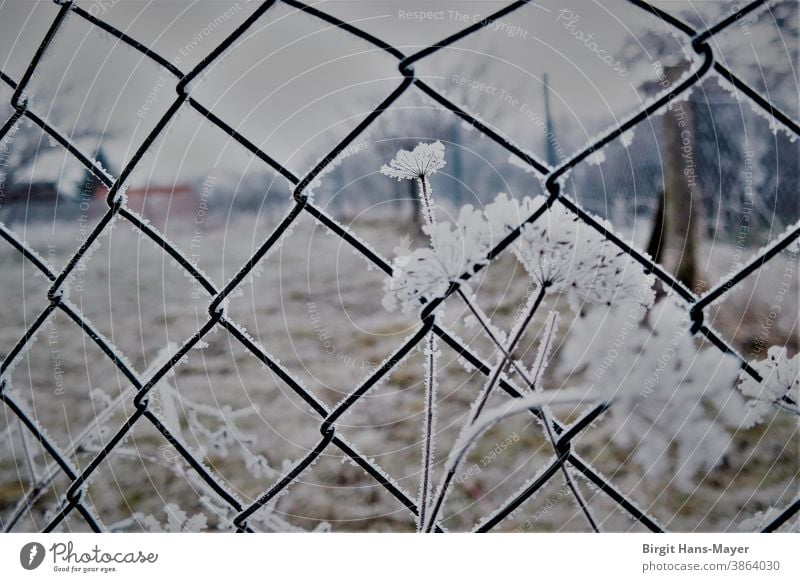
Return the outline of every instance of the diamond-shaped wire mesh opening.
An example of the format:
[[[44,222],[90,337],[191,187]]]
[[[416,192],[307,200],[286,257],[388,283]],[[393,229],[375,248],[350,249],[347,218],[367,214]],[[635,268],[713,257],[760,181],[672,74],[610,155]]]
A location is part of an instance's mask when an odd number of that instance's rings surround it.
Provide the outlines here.
[[[798,254],[784,250],[740,282],[708,308],[709,323],[716,328],[726,330],[725,335],[742,353],[749,360],[765,359],[768,346],[786,346],[793,354],[800,342],[800,308],[798,274]]]
[[[285,464],[308,453],[319,440],[320,417],[285,383],[276,376],[235,338],[221,330],[206,336],[202,346],[189,352],[185,361],[174,370],[174,375],[160,383],[154,393],[159,413],[173,434],[180,436],[205,464],[243,498],[252,500],[281,475]]]
[[[399,313],[388,319],[382,306],[384,274],[366,264],[363,258],[347,243],[307,217],[301,217],[297,222],[292,234],[285,238],[282,245],[258,267],[258,276],[240,287],[241,294],[230,301],[230,315],[236,321],[244,325],[261,344],[330,406],[341,399],[388,356],[418,324],[413,317]]]
[[[178,342],[192,335],[208,316],[209,297],[193,283],[161,248],[125,220],[119,219],[111,231],[100,239],[90,258],[83,259],[69,280],[69,299],[74,305],[77,313],[92,323],[132,364],[137,371],[144,371],[170,342]]]
[[[54,38],[51,48],[44,54],[23,94],[28,99],[31,109],[49,124],[74,141],[86,141],[91,145],[83,145],[82,149],[102,164],[109,173],[116,175],[166,112],[177,96],[175,90],[177,80],[171,73],[85,20],[73,14],[65,19]],[[94,152],[96,145],[112,136],[126,144],[124,149],[114,148],[109,152]],[[133,124],[120,124],[121,119],[136,120]]]
[[[206,273],[214,281],[221,283],[233,275],[277,224],[275,215],[287,208],[291,199],[291,184],[248,150],[193,108],[184,106],[179,116],[173,119],[159,140],[135,168],[127,182],[126,206],[154,226],[199,269]],[[244,213],[252,222],[246,229],[253,234],[248,237],[233,236],[228,230],[232,220]]]
[[[225,56],[224,65],[213,63],[192,88],[192,96],[251,139],[285,165],[298,171],[305,171],[324,156],[378,104],[398,86],[402,79],[401,74],[391,67],[393,60],[377,48],[366,47],[361,42],[333,26],[281,3],[269,10]]]

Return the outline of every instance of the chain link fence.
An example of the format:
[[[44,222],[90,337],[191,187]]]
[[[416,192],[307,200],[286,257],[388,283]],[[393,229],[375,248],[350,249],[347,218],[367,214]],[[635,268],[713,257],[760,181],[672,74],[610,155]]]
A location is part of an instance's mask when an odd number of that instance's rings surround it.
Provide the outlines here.
[[[706,30],[696,30],[674,16],[642,0],[629,0],[632,4],[675,29],[697,55],[696,66],[674,86],[598,140],[556,167],[550,167],[463,109],[415,75],[414,64],[526,6],[527,1],[516,1],[433,45],[409,55],[374,36],[311,5],[293,0],[281,0],[287,5],[326,22],[395,58],[404,80],[306,175],[296,175],[191,96],[190,85],[278,2],[266,0],[195,67],[188,72],[73,2],[54,0],[60,7],[22,78],[14,79],[0,71],[1,80],[12,88],[13,115],[1,125],[0,140],[11,135],[23,117],[29,119],[82,163],[108,189],[106,213],[60,272],[55,270],[7,226],[0,223],[0,236],[50,281],[46,306],[0,363],[0,400],[42,446],[71,483],[44,531],[54,531],[72,512],[77,512],[95,532],[107,529],[85,495],[90,478],[138,423],[152,423],[198,475],[236,514],[233,522],[239,531],[254,531],[249,518],[295,482],[329,447],[337,448],[365,471],[412,514],[418,514],[417,500],[397,485],[374,460],[367,457],[337,432],[337,421],[432,331],[484,376],[491,374],[491,366],[434,320],[435,310],[481,268],[463,274],[444,297],[425,305],[417,331],[335,407],[328,407],[227,316],[226,301],[304,212],[312,216],[385,273],[391,275],[393,266],[310,199],[307,190],[332,162],[407,91],[420,91],[530,166],[545,182],[548,195],[546,203],[490,251],[489,262],[502,254],[516,238],[524,225],[534,222],[552,205],[563,205],[641,264],[682,301],[692,320],[691,332],[705,337],[720,350],[738,358],[744,371],[759,381],[758,372],[705,321],[706,308],[800,237],[800,227],[793,228],[730,276],[699,296],[644,254],[618,237],[561,191],[559,180],[597,151],[660,110],[712,73],[719,75],[795,136],[800,134],[800,126],[716,60],[709,40],[764,4],[765,0],[748,3]],[[173,117],[184,107],[192,108],[292,184],[293,200],[279,224],[229,281],[223,284],[211,280],[157,230],[125,204],[126,181]],[[319,418],[319,441],[253,502],[246,502],[206,466],[151,408],[151,390],[215,327],[226,330],[312,408]],[[72,14],[112,35],[168,71],[177,81],[177,96],[118,176],[111,175],[58,129],[30,109],[24,93],[65,18]],[[166,362],[146,377],[137,373],[113,344],[100,334],[62,293],[66,282],[115,218],[123,218],[162,248],[211,298],[207,319]],[[34,336],[58,309],[65,314],[98,346],[135,389],[135,411],[84,467],[79,468],[70,461],[70,455],[47,436],[46,430],[7,389],[9,369],[34,341]],[[572,448],[571,442],[605,412],[607,405],[601,403],[567,426],[554,419],[557,456],[534,481],[478,526],[476,531],[490,531],[538,491],[565,465],[578,472],[638,522],[654,532],[664,531],[658,521],[597,471]],[[795,501],[767,524],[763,531],[774,531],[800,511],[800,500]],[[499,384],[510,396],[521,397],[523,392],[508,379]]]

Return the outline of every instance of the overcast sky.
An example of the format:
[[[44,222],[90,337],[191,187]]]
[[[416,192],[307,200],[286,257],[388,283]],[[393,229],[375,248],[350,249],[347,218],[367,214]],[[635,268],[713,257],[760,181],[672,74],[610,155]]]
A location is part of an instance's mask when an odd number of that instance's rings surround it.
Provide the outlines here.
[[[446,92],[449,97],[496,121],[499,127],[526,145],[536,135],[531,119],[542,114],[542,76],[548,74],[554,115],[573,148],[641,106],[643,82],[658,78],[654,63],[664,51],[676,62],[689,57],[680,50],[683,39],[644,12],[618,0],[603,2],[542,3],[525,7],[480,32],[416,64],[417,74]],[[296,172],[303,173],[402,81],[395,60],[371,45],[280,3],[270,9],[222,59],[214,63],[193,89],[193,96]],[[67,131],[90,124],[115,136],[105,142],[106,153],[117,167],[127,160],[175,98],[175,79],[148,59],[72,15],[47,53],[29,92],[37,111],[52,117],[52,99],[62,99],[56,123]],[[259,2],[203,0],[94,0],[77,4],[159,52],[186,72],[257,8]],[[470,2],[346,0],[318,3],[320,7],[399,47],[406,55],[440,40],[503,6],[505,2]],[[201,175],[212,165],[234,167],[248,158],[221,133],[187,110],[181,115],[136,174],[158,180]],[[0,67],[18,80],[59,7],[50,1],[0,0]],[[773,93],[790,107],[797,94],[797,83],[792,66],[797,46],[787,46],[767,12],[747,29],[738,29],[719,41],[741,54],[739,68],[746,72],[759,56],[749,45],[763,48],[760,64],[776,62],[795,77]],[[697,28],[730,8],[726,2],[661,2],[665,8],[683,13]],[[1,88],[0,97],[6,104],[11,91]],[[648,31],[658,33],[655,45]]]

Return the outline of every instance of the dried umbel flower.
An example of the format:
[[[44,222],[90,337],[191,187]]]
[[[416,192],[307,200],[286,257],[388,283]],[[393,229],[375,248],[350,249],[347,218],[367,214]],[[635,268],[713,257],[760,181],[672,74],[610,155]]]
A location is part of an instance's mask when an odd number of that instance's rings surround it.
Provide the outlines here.
[[[800,357],[796,353],[792,358],[788,358],[786,348],[774,346],[769,348],[766,359],[753,363],[752,366],[762,378],[761,382],[757,381],[744,371],[741,371],[739,389],[748,399],[745,426],[750,427],[762,422],[766,416],[778,406],[786,407],[786,398],[796,406],[800,397]]]
[[[394,308],[399,300],[405,311],[412,305],[424,302],[426,297],[444,294],[451,279],[459,275],[473,259],[469,253],[486,246],[473,240],[483,236],[484,226],[480,215],[467,206],[462,209],[455,231],[447,224],[439,224],[436,219],[431,186],[427,178],[445,166],[444,147],[439,141],[432,144],[421,143],[412,151],[400,150],[390,165],[381,167],[381,173],[399,180],[413,179],[417,181],[425,225],[424,230],[430,238],[432,248],[419,250],[405,256],[406,249],[402,248],[404,254],[395,261],[395,276],[387,280],[384,304],[390,310]],[[422,460],[417,528],[420,532],[426,520],[431,490],[431,478],[435,449],[436,358],[438,353],[436,335],[429,333],[426,339],[426,412],[423,433]]]
[[[381,167],[380,172],[384,175],[400,180],[405,179],[420,180],[425,179],[445,166],[444,155],[445,147],[441,142],[437,141],[433,143],[420,143],[412,151],[400,150],[389,164]]]
[[[490,232],[481,212],[468,205],[461,208],[457,223],[453,226],[449,223],[437,223],[425,226],[424,230],[431,238],[433,248],[423,248],[417,249],[406,255],[397,257],[394,263],[394,275],[385,281],[385,293],[383,304],[391,312],[399,306],[405,313],[419,308],[435,298],[444,296],[451,283],[456,280],[465,272],[486,261],[486,257],[491,247]]]
[[[417,180],[424,220],[427,226],[432,226],[436,223],[432,195],[432,188],[428,178],[446,165],[444,158],[445,147],[441,142],[437,141],[433,143],[420,143],[412,151],[400,150],[389,164],[382,166],[380,172],[388,177],[395,178],[399,181],[404,179]]]
[[[576,215],[560,205],[554,205],[535,221],[524,225],[511,247],[514,253],[537,285],[551,293],[565,293],[576,312],[585,303],[606,304],[635,302],[650,308],[655,297],[652,287],[655,281],[654,276],[645,274],[641,266],[620,250],[595,229],[580,221]],[[511,199],[502,193],[484,210],[493,235],[500,239],[515,229],[545,203],[545,197]]]
[[[653,290],[654,276],[645,274],[641,266],[591,227],[579,221],[576,215],[561,206],[554,206],[532,223],[524,225],[511,248],[538,287],[548,294],[564,294],[576,312],[585,304],[604,304],[637,303],[647,308],[651,307],[656,296]],[[399,303],[406,312],[445,294],[451,283],[477,265],[484,263],[491,248],[506,236],[545,203],[544,197],[511,199],[501,193],[482,213],[469,206],[463,207],[454,231],[449,224],[429,224],[423,229],[431,238],[433,248],[417,250],[395,261],[396,273],[386,283],[385,307],[393,310]]]

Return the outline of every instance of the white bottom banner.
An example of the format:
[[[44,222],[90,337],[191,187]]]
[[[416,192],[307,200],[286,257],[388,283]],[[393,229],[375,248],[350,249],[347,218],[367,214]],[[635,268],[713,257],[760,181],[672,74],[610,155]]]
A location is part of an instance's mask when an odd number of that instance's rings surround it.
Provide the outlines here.
[[[793,534],[491,534],[487,535],[333,534],[8,534],[0,536],[0,569],[3,580],[101,580],[118,581],[167,580],[176,575],[203,581],[217,579],[229,581],[270,580],[381,581],[427,581],[438,575],[447,580],[478,580],[499,581],[554,576],[567,581],[586,577],[616,580],[744,580],[765,581],[800,580],[799,538]]]

